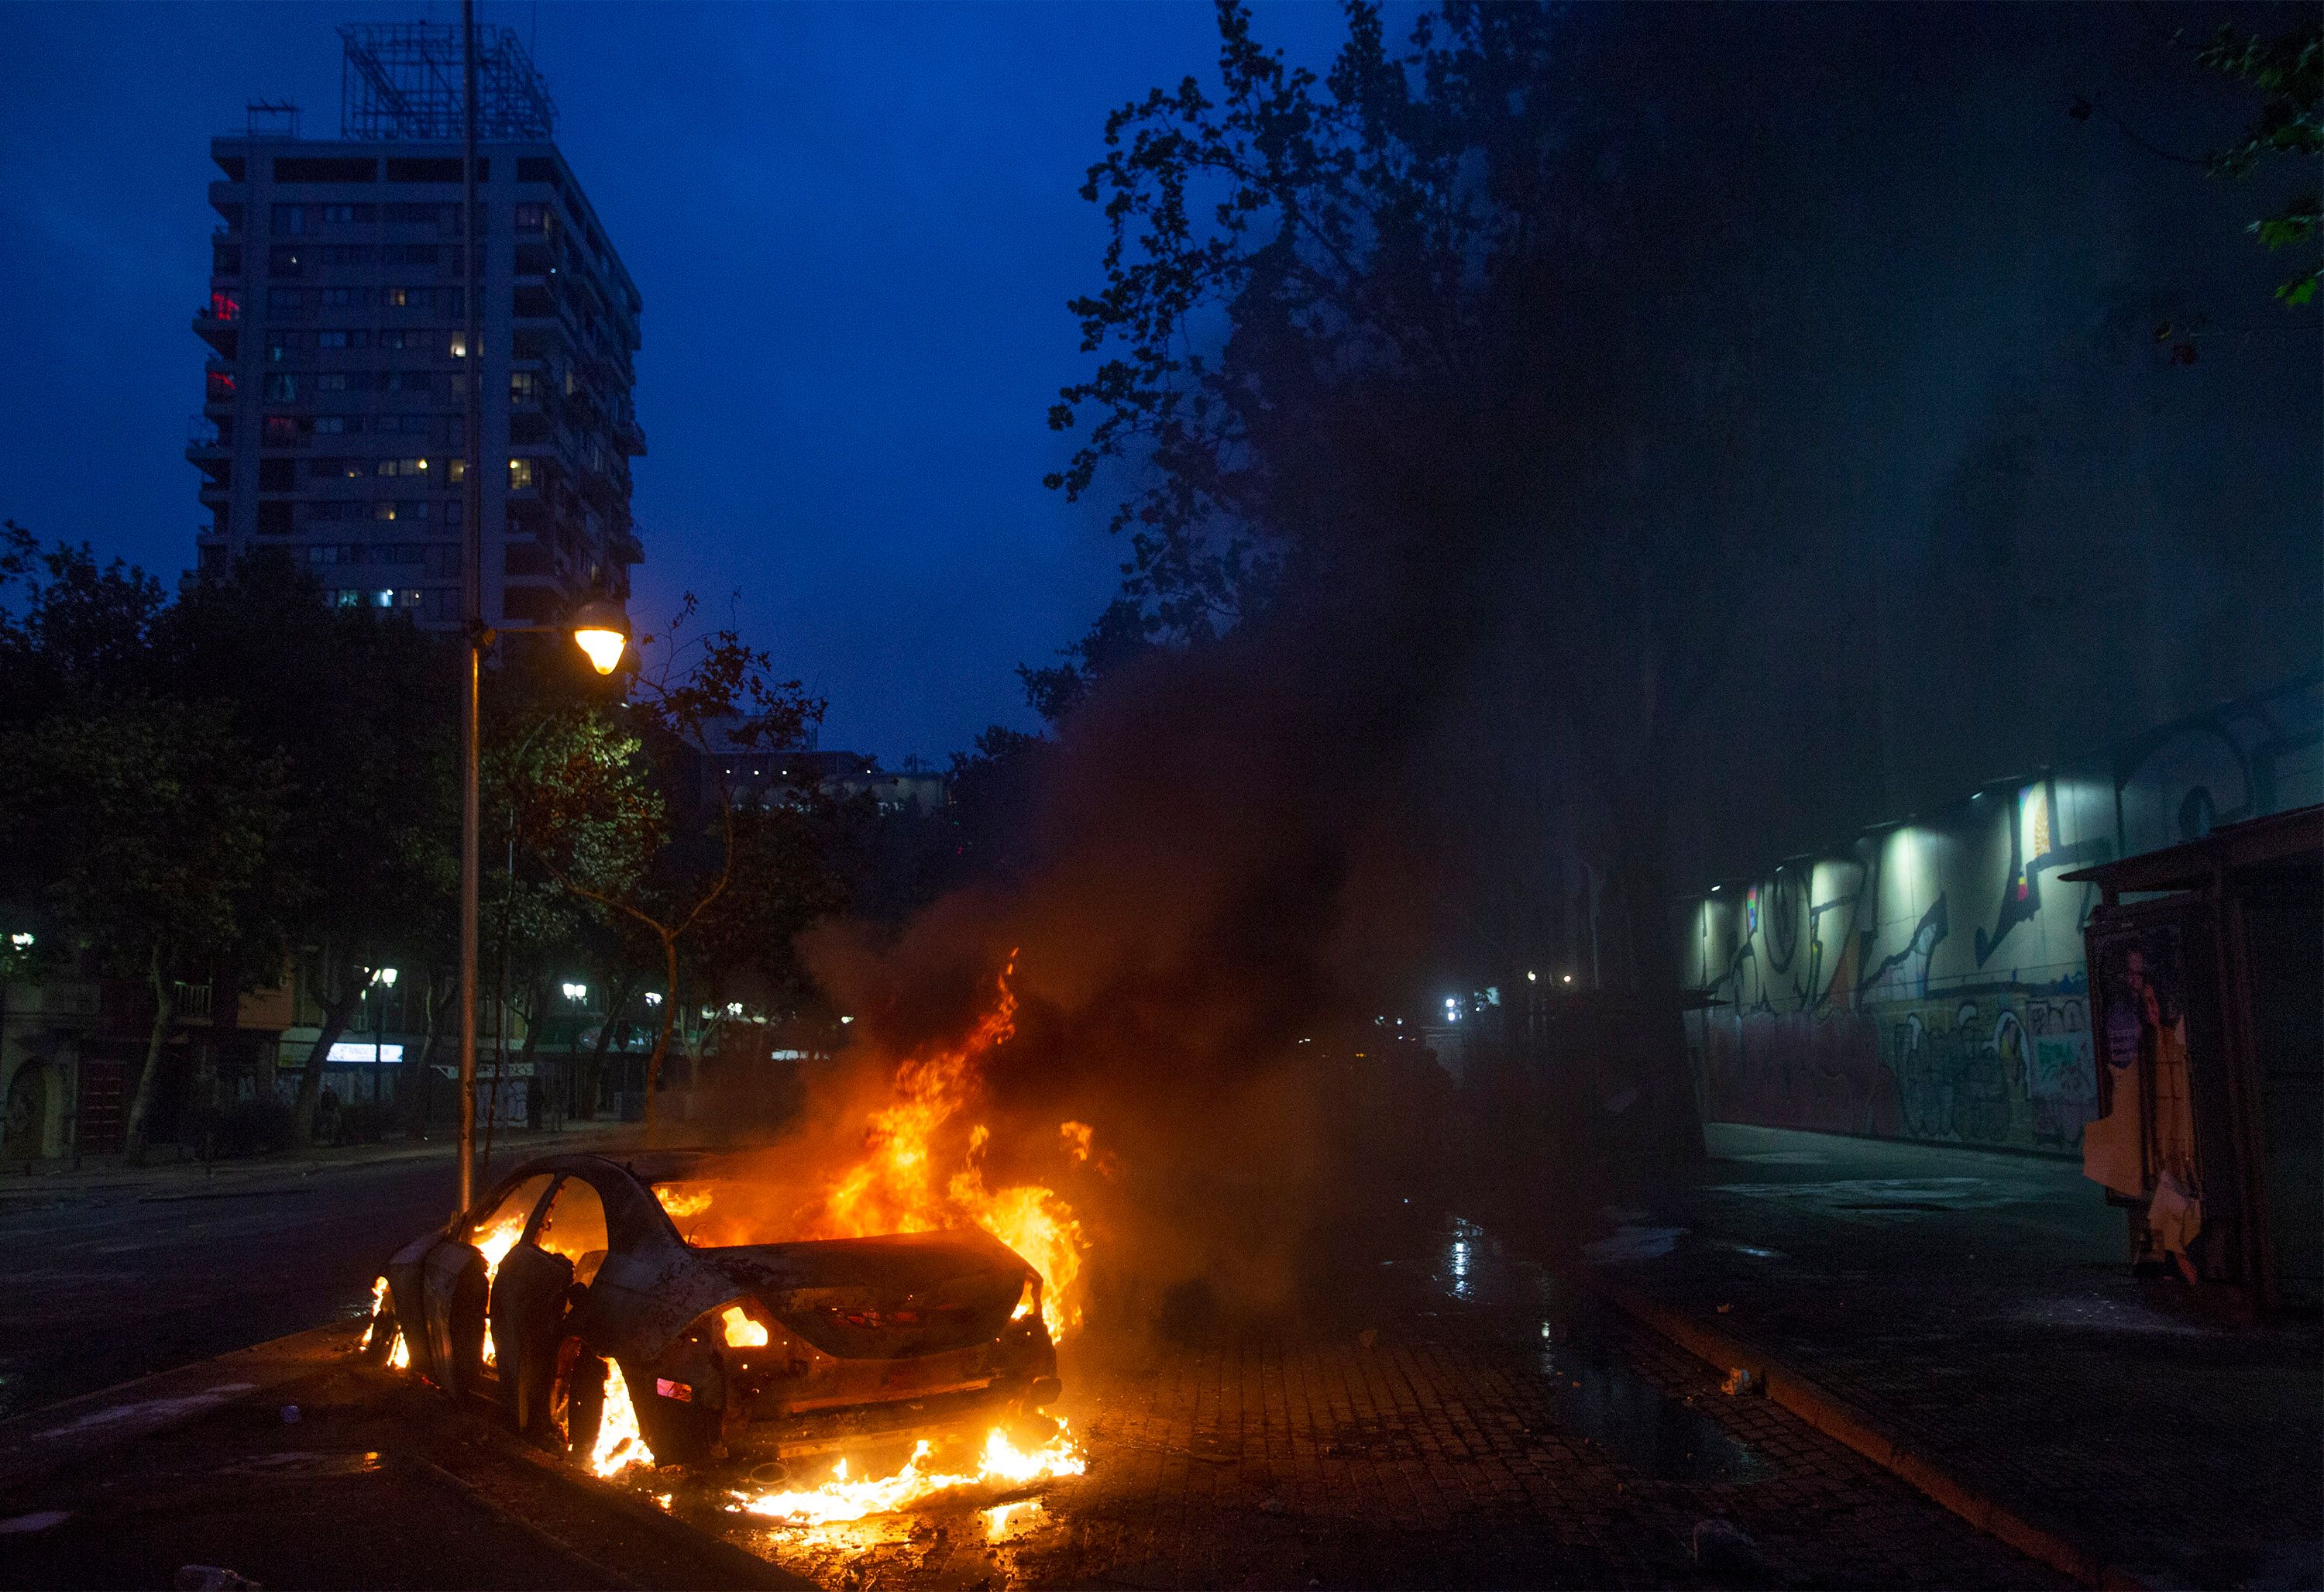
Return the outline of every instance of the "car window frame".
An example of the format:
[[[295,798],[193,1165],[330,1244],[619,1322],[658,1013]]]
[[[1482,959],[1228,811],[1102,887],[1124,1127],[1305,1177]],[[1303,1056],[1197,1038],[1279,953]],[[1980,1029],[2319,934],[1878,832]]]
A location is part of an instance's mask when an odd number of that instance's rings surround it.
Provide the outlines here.
[[[577,1269],[582,1256],[549,1249],[540,1242],[541,1225],[553,1212],[556,1201],[568,1182],[578,1182],[587,1188],[597,1201],[599,1222],[605,1239],[604,1252],[610,1255],[613,1247],[609,1201],[595,1179],[577,1170],[567,1169],[558,1173],[543,1201],[534,1210],[520,1243],[563,1258]]]

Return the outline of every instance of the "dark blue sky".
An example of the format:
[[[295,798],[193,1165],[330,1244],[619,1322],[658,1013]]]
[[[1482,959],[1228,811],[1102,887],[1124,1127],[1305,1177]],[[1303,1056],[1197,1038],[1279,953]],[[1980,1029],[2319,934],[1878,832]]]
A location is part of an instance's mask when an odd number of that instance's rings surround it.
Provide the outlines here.
[[[1043,411],[1082,362],[1065,299],[1097,284],[1100,218],[1075,193],[1111,106],[1214,59],[1211,8],[1196,4],[743,6],[484,4],[481,16],[526,32],[561,111],[559,141],[646,299],[637,405],[652,452],[637,465],[635,505],[646,547],[636,617],[650,623],[688,588],[718,603],[739,588],[743,628],[832,701],[824,743],[938,758],[993,720],[1028,721],[1011,669],[1076,637],[1113,587],[1120,556],[1093,510],[1068,508],[1038,483],[1062,454]],[[309,134],[337,135],[342,21],[457,17],[456,4],[6,6],[0,16],[0,288],[13,308],[18,378],[0,387],[0,513],[172,576],[189,563],[198,511],[183,439],[198,400],[203,350],[188,323],[207,290],[208,137],[238,126],[250,98],[298,100]],[[1320,63],[1340,32],[1337,8],[1317,3],[1264,8],[1268,35]]]

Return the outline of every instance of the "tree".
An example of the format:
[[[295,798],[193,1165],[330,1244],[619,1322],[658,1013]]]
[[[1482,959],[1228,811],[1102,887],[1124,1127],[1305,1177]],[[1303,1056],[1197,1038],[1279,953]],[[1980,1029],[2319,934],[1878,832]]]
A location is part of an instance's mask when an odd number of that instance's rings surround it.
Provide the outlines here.
[[[294,1146],[311,1143],[327,1059],[382,969],[417,960],[424,965],[457,874],[449,842],[456,828],[454,649],[445,639],[420,633],[405,616],[326,605],[310,579],[271,550],[245,558],[224,577],[196,582],[155,625],[156,663],[174,680],[198,683],[225,725],[285,769],[286,822],[263,897],[238,925],[244,980],[271,982],[281,973],[281,945],[297,957],[322,1020],[300,1070],[290,1128]],[[298,690],[284,690],[286,663],[297,668]]]
[[[1353,759],[1402,766],[1436,751],[1427,739],[1481,676],[1508,686],[1523,716],[1492,727],[1564,749],[1586,815],[1572,827],[1604,888],[1609,980],[1670,990],[1663,768],[1680,722],[1716,676],[1730,560],[1766,523],[1738,465],[1755,412],[1747,397],[1756,318],[1728,281],[1750,212],[1725,182],[1748,147],[1675,141],[1655,124],[1660,111],[1594,90],[1607,52],[1637,46],[1632,18],[1594,15],[1590,31],[1547,6],[1451,2],[1417,21],[1407,52],[1391,53],[1375,5],[1350,4],[1347,42],[1322,80],[1259,44],[1243,5],[1222,0],[1217,88],[1189,78],[1115,112],[1084,191],[1108,219],[1103,289],[1074,302],[1094,370],[1062,391],[1052,427],[1090,428],[1053,485],[1073,500],[1126,481],[1111,522],[1131,540],[1126,595],[1157,642],[1196,649],[1229,631],[1280,637],[1275,656],[1308,660],[1314,691],[1351,703],[1333,729]],[[1674,1153],[1695,1142],[1675,1006],[1657,1043]],[[1437,836],[1494,829],[1456,811],[1414,811],[1406,829]],[[1454,957],[1499,958],[1505,985],[1519,947],[1471,939]],[[1488,801],[1504,793],[1483,778],[1463,788]]]
[[[133,1087],[125,1144],[132,1161],[142,1160],[165,1047],[176,1020],[180,986],[207,971],[211,947],[233,942],[277,854],[286,815],[284,768],[216,723],[168,701],[134,696],[88,711],[56,714],[0,737],[0,831],[6,834],[10,874],[39,880],[38,894],[59,925],[85,940],[108,971],[143,980],[154,1003],[148,1044]]]
[[[660,953],[665,992],[645,1084],[647,1131],[655,1129],[659,1081],[681,1006],[680,957],[750,863],[749,822],[738,824],[732,787],[711,770],[714,736],[724,735],[742,750],[793,746],[823,709],[793,681],[776,680],[769,655],[746,646],[732,628],[685,635],[697,607],[690,595],[667,630],[637,638],[645,664],[619,708],[568,709],[549,722],[508,781],[523,844],[563,889],[645,932]],[[712,796],[706,813],[700,793],[706,783]]]
[[[2210,157],[2213,174],[2230,179],[2246,179],[2273,155],[2324,161],[2324,25],[2312,19],[2274,37],[2246,32],[2226,23],[2198,58],[2205,67],[2259,91],[2263,101],[2253,124],[2239,142]],[[2250,230],[2270,250],[2289,250],[2306,259],[2276,290],[2276,297],[2292,308],[2313,303],[2324,276],[2319,215],[2324,207],[2312,169],[2305,180],[2272,213],[2251,223]]]

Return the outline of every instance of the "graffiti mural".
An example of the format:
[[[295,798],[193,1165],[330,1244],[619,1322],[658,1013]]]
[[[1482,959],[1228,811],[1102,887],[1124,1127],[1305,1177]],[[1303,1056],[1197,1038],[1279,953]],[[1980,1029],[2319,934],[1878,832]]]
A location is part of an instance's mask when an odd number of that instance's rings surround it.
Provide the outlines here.
[[[2074,1155],[2098,1107],[2081,929],[2098,893],[2058,875],[2207,833],[2210,825],[2324,802],[2324,676],[2166,727],[2126,745],[1972,797],[1938,817],[1870,833],[1804,870],[1791,864],[1743,890],[1709,893],[1689,903],[1683,926],[1689,981],[1718,1004],[1688,1017],[1710,1119]]]

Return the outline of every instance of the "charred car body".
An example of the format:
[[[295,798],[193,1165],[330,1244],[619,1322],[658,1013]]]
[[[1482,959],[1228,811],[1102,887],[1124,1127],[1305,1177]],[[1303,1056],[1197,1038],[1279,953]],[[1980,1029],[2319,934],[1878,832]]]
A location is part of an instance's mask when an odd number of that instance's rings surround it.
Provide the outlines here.
[[[662,1151],[617,1158],[588,1154],[549,1156],[521,1165],[469,1211],[402,1247],[390,1261],[367,1352],[381,1358],[400,1331],[411,1368],[456,1396],[498,1403],[529,1436],[586,1455],[595,1440],[613,1366],[633,1404],[641,1435],[661,1464],[812,1452],[877,1437],[1030,1413],[1056,1398],[1056,1355],[1039,1308],[1040,1276],[1011,1250],[977,1229],[771,1244],[716,1244],[717,1225],[690,1219],[748,1171],[717,1152]]]

